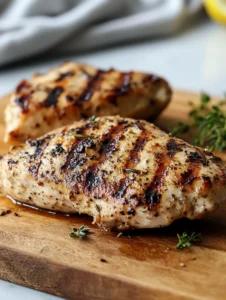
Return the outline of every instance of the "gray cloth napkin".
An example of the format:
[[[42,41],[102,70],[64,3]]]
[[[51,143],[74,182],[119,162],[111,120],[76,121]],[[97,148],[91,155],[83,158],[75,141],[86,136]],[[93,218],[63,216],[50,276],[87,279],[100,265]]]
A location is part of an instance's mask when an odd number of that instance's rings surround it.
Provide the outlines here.
[[[197,13],[201,8],[202,4],[202,0],[10,0],[0,0],[0,65],[1,65],[34,55],[49,50],[57,52],[64,51],[78,51],[87,50],[108,45],[157,36],[171,34],[183,26],[187,19]]]

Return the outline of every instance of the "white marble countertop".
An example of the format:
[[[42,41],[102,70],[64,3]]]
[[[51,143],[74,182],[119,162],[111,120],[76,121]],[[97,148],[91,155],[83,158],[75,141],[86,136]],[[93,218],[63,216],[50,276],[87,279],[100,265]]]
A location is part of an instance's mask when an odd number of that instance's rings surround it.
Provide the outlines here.
[[[82,55],[62,57],[49,60],[45,59],[34,59],[28,63],[24,64],[21,63],[7,68],[0,69],[0,96],[8,93],[21,80],[30,77],[33,72],[42,72],[53,66],[65,60],[73,59],[79,62],[84,62],[95,65],[101,68],[115,67],[124,70],[129,70],[134,69],[157,73],[167,78],[174,88],[182,89],[199,92],[204,91],[213,95],[217,95],[221,96],[226,90],[226,28],[204,20],[202,23],[190,25],[186,30],[171,37],[121,46],[94,52]],[[33,300],[48,300],[57,298],[52,296],[1,281],[0,282],[0,299],[15,300],[22,300],[26,299]]]

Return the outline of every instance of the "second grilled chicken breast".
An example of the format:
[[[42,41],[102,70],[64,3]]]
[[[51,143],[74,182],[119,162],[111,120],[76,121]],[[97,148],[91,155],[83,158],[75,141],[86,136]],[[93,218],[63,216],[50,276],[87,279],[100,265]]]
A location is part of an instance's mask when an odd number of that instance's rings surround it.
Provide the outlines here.
[[[156,117],[166,106],[169,102],[171,97],[171,89],[165,80],[154,75],[136,72],[128,72],[124,73],[112,69],[107,71],[100,70],[90,66],[77,64],[72,62],[68,62],[44,75],[37,75],[32,79],[28,81],[22,81],[10,97],[10,102],[5,111],[6,130],[5,141],[9,142],[16,139],[22,141],[28,138],[35,138],[44,134],[56,128],[93,115],[99,116],[114,115],[118,114],[124,117],[129,117],[147,119]]]
[[[0,189],[2,193],[22,202],[42,208],[69,213],[84,213],[94,217],[94,222],[107,229],[149,228],[166,226],[176,219],[184,217],[192,219],[199,218],[209,212],[213,211],[220,202],[226,198],[226,168],[219,159],[208,152],[192,146],[179,139],[173,138],[153,125],[143,121],[113,117],[104,117],[89,121],[81,121],[54,131],[38,139],[14,148],[0,160]]]

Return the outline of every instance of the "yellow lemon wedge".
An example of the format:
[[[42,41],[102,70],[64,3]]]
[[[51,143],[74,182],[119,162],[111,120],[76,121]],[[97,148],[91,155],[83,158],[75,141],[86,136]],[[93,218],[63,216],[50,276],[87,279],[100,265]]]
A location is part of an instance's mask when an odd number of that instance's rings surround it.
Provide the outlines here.
[[[204,0],[204,5],[208,14],[211,18],[217,22],[221,23],[226,25],[226,0]]]

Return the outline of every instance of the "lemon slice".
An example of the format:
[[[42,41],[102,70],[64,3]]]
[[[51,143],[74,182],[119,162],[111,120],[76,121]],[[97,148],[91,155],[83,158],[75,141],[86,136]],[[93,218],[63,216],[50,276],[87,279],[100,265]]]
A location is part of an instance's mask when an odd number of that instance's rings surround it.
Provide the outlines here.
[[[207,12],[212,19],[218,22],[226,25],[226,0],[204,0],[204,4]]]

